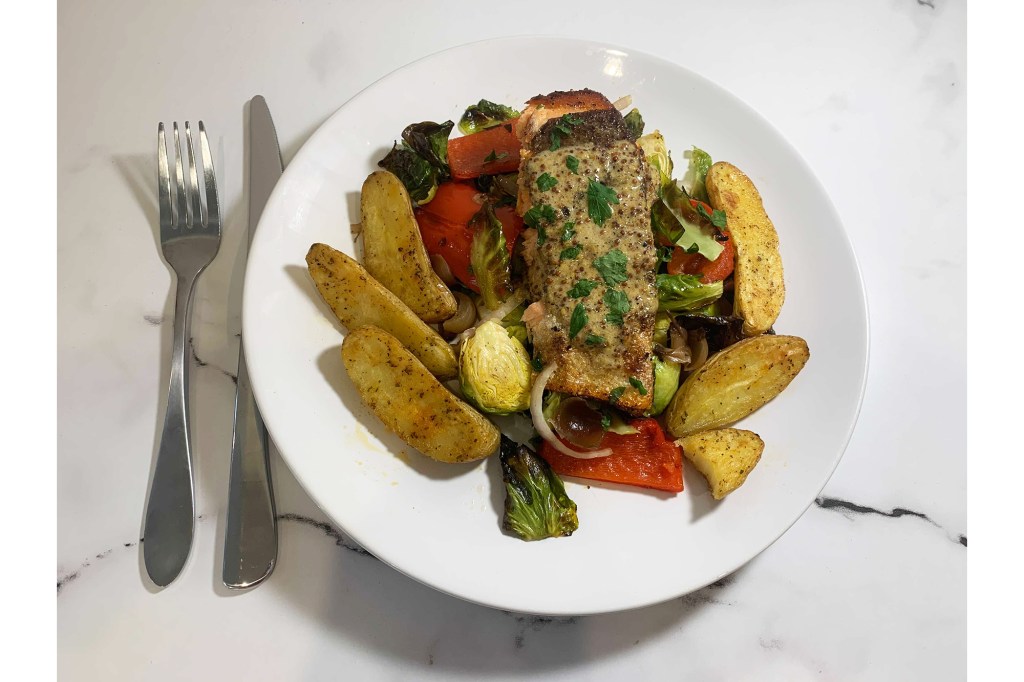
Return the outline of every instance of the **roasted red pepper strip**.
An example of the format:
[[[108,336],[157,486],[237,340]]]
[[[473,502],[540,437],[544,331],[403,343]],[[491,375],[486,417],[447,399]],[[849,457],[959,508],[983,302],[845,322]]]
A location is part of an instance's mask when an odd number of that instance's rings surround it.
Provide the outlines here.
[[[683,468],[681,448],[672,441],[668,440],[657,421],[651,418],[640,418],[631,421],[630,425],[638,430],[636,434],[622,435],[606,432],[599,447],[612,449],[612,454],[606,457],[593,459],[580,459],[562,454],[547,442],[543,443],[540,454],[557,474],[679,493],[683,490]]]
[[[471,179],[485,174],[489,175],[513,172],[518,170],[520,159],[520,143],[514,132],[514,126],[516,119],[507,122],[477,133],[461,137],[450,139],[448,143],[448,160],[452,175],[455,179]]]

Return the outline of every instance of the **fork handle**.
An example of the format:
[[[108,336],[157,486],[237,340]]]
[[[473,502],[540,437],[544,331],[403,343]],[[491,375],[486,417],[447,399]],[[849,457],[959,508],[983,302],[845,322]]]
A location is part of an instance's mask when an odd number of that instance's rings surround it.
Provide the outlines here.
[[[146,512],[143,548],[144,562],[150,578],[159,586],[166,586],[178,576],[187,561],[193,540],[195,506],[192,467],[189,407],[189,364],[186,349],[189,339],[191,309],[197,275],[190,278],[177,278],[170,377],[164,424]]]

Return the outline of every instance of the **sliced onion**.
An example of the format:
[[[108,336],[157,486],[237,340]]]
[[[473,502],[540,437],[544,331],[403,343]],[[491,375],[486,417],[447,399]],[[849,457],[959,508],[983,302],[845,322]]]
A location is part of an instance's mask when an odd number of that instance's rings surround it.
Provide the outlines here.
[[[542,438],[560,452],[568,456],[581,459],[593,459],[611,455],[613,451],[609,448],[584,452],[574,450],[565,445],[554,433],[548,424],[543,414],[543,393],[548,382],[557,369],[557,363],[552,362],[541,371],[535,379],[531,393],[530,411],[534,427]]]
[[[458,302],[458,307],[454,316],[443,322],[442,326],[444,331],[453,335],[463,332],[474,325],[476,318],[476,308],[471,298],[463,292],[456,292],[455,295]]]
[[[689,348],[685,346],[681,349],[668,348],[659,344],[655,344],[653,348],[654,352],[664,361],[671,362],[678,364],[684,364],[690,362],[691,357]]]
[[[702,328],[689,334],[688,344],[690,349],[691,356],[691,360],[687,363],[683,365],[683,369],[688,372],[697,370],[706,362],[709,354],[709,350],[706,336]]]
[[[457,282],[446,260],[439,254],[435,254],[430,255],[430,260],[433,270],[444,283],[450,287]]]
[[[626,95],[614,101],[613,106],[616,110],[620,111],[624,110],[631,105],[632,101],[631,95]]]
[[[525,288],[520,288],[509,295],[505,302],[493,311],[489,312],[485,315],[481,312],[479,321],[472,327],[462,332],[449,343],[455,345],[461,344],[465,340],[473,336],[477,327],[485,322],[493,320],[501,320],[514,310],[526,300],[526,293]],[[481,311],[488,309],[481,307]]]

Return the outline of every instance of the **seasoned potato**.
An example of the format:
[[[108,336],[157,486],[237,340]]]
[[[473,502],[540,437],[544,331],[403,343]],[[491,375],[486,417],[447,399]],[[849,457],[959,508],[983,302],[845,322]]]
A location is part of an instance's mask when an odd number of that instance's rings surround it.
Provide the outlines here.
[[[781,311],[785,295],[782,263],[777,232],[765,211],[760,194],[748,176],[730,163],[718,162],[711,166],[706,177],[706,186],[712,208],[726,211],[727,225],[736,249],[734,276],[735,280],[735,292],[734,297],[736,314],[744,320],[743,331],[748,337],[762,334],[771,328]]]
[[[457,361],[453,350],[436,331],[428,326],[399,299],[368,274],[360,264],[345,254],[323,244],[312,244],[306,258],[309,272],[319,292],[341,322],[350,330],[367,325],[380,327],[396,337],[436,376],[443,379],[455,378],[458,372]]]
[[[759,436],[751,431],[727,428],[705,431],[687,436],[675,442],[682,447],[684,455],[706,479],[714,499],[719,500],[743,484],[752,469],[758,462],[764,449],[764,443]]]
[[[361,220],[364,243],[364,264],[367,271],[400,299],[423,320],[430,323],[441,322],[453,316],[458,308],[453,294],[433,270],[421,236],[408,193],[401,181],[390,172],[381,170],[371,173],[362,186],[361,199]]]
[[[732,424],[764,405],[785,389],[809,359],[808,346],[804,340],[796,336],[763,335],[743,340],[716,353],[700,368],[688,377],[676,393],[666,411],[666,423],[672,435],[679,437]]]
[[[393,336],[376,327],[366,326],[350,332],[345,338],[341,351],[344,364],[363,401],[381,421],[407,443],[431,458],[448,463],[468,462],[486,457],[498,448],[500,437],[499,429],[482,415],[454,395],[433,376],[422,363]]]

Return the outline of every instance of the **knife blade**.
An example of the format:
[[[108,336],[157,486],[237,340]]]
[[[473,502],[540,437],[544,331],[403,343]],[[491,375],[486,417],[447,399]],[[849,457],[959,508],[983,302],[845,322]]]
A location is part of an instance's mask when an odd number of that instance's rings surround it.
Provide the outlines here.
[[[231,456],[227,518],[224,547],[222,579],[225,586],[232,589],[245,589],[259,584],[271,574],[276,563],[278,547],[276,510],[272,486],[269,458],[269,437],[251,390],[244,354],[244,338],[240,343]],[[249,110],[248,221],[247,252],[267,200],[284,170],[276,132],[267,103],[261,95],[251,99]]]

